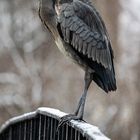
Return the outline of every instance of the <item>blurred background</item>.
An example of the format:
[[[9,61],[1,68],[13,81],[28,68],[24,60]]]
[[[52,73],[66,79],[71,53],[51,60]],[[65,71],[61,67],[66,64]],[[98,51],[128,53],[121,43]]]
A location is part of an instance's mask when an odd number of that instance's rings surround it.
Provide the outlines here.
[[[56,108],[68,113],[70,113],[74,111],[83,90],[83,84],[84,72],[69,60],[62,55],[56,47],[49,33],[42,25],[38,16],[38,0],[0,0],[0,125],[10,118],[21,114],[35,110],[42,106]],[[116,92],[107,95],[93,83],[91,84],[88,95],[85,111],[85,120],[90,123],[96,125],[109,137],[113,140],[140,140],[140,0],[94,0],[94,4],[100,12],[105,22],[111,38],[115,56],[115,62],[116,74],[118,89]]]

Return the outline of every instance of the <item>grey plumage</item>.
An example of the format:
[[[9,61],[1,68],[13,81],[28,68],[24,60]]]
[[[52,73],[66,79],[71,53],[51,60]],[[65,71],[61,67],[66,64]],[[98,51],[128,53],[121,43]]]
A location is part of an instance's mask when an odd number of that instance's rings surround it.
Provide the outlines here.
[[[97,11],[95,9],[88,5],[78,0],[76,2],[76,0],[73,2],[68,4],[64,4],[61,13],[60,17],[60,23],[58,19],[58,24],[64,28],[62,29],[67,29],[74,37],[76,36],[76,41],[71,46],[77,50],[77,46],[79,48],[78,51],[83,55],[89,58],[92,58],[92,60],[97,62],[98,63],[99,63],[106,68],[110,69],[111,70],[113,66],[112,59],[113,59],[113,55],[111,53],[109,49],[109,44],[110,46],[108,34],[106,30],[105,26]],[[87,44],[88,48],[86,52],[85,50],[85,47],[82,46],[86,44]],[[64,36],[64,38],[69,38],[70,35],[66,34],[68,35],[63,34]],[[70,23],[64,24],[64,23],[68,21],[72,21],[71,22],[70,26],[67,25]],[[105,57],[102,57],[102,54],[103,50],[101,49],[104,49],[104,53]],[[77,45],[79,42],[83,42],[83,44],[80,43],[80,45],[81,46]],[[72,40],[67,41],[70,43],[71,41]],[[79,38],[79,40],[77,40],[78,36]],[[76,24],[76,23],[80,23],[81,24]],[[104,37],[105,35],[106,37],[106,38]],[[89,14],[90,16],[87,15]]]
[[[78,107],[75,113],[76,117],[80,111],[80,118],[83,118],[84,107],[87,91],[90,84],[92,80],[101,88],[106,92],[112,91],[116,90],[116,83],[114,66],[113,61],[114,55],[113,57],[113,52],[108,34],[104,23],[98,12],[97,12],[95,8],[92,4],[90,0],[41,0],[47,3],[40,6],[39,14],[42,21],[52,34],[57,45],[60,50],[65,54],[74,60],[74,62],[85,70],[85,85],[84,92],[79,102]],[[50,14],[51,9],[53,14]],[[52,7],[49,5],[53,5]],[[45,15],[44,13],[45,10]]]
[[[85,58],[84,59],[83,61],[88,61],[89,58],[90,64],[91,65],[93,65],[90,63],[93,63],[100,66],[104,72],[107,69],[111,72],[106,75],[106,79],[108,78],[108,74],[110,74],[112,78],[111,82],[114,87],[112,90],[115,90],[116,88],[115,71],[114,73],[113,58],[114,58],[112,48],[111,50],[111,45],[109,37],[106,28],[102,19],[99,14],[89,0],[60,0],[59,2],[55,2],[55,3],[59,3],[61,7],[59,15],[55,14],[54,20],[55,18],[57,28],[56,29],[61,36],[62,41],[63,41],[70,45],[68,46],[73,48],[73,51],[77,51],[78,54],[81,59]],[[100,75],[99,77],[102,79],[102,76],[98,73],[100,72],[96,71],[95,67],[99,67],[97,66],[89,66],[89,63],[85,62],[82,63],[87,63],[87,67],[89,67],[98,75]],[[103,84],[109,84],[105,82],[104,81],[104,80],[100,80],[105,83]],[[110,90],[106,90],[103,88],[107,93]],[[70,52],[68,53],[72,53],[74,52]]]

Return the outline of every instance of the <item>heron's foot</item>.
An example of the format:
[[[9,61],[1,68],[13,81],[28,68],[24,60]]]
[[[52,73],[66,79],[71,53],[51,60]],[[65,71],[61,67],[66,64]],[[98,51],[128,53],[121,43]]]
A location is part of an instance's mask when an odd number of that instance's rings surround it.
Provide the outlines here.
[[[57,129],[56,133],[57,132],[58,132],[61,127],[68,122],[70,122],[72,120],[79,120],[84,121],[82,118],[73,114],[67,114],[69,115],[65,115],[64,118],[63,116],[59,122]]]

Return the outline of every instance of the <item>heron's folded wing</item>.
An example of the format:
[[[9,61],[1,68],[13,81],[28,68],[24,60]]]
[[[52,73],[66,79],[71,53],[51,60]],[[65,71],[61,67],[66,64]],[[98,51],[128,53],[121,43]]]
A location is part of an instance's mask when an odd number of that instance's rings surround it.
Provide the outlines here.
[[[64,41],[68,43],[75,49],[80,53],[85,56],[100,64],[106,68],[112,69],[113,65],[112,58],[113,60],[113,54],[108,36],[106,29],[102,20],[96,11],[96,10],[80,1],[77,1],[70,4],[64,4],[58,17],[58,24],[59,32],[61,35]]]

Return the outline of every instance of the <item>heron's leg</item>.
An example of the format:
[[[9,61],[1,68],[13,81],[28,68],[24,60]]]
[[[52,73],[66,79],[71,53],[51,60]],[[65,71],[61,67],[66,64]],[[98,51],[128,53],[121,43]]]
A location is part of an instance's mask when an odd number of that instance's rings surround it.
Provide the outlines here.
[[[69,114],[61,118],[61,119],[58,125],[57,130],[58,131],[60,127],[61,127],[67,122],[71,120],[82,120],[83,119],[84,109],[86,99],[87,93],[87,91],[92,80],[91,75],[92,74],[87,71],[85,74],[85,81],[84,79],[85,82],[84,91],[79,101],[78,106],[76,110],[75,114]]]
[[[80,119],[83,119],[84,109],[86,98],[88,89],[92,80],[91,75],[92,74],[87,71],[85,74],[84,83],[84,91],[80,99],[76,110],[75,113],[76,116],[79,116]]]

